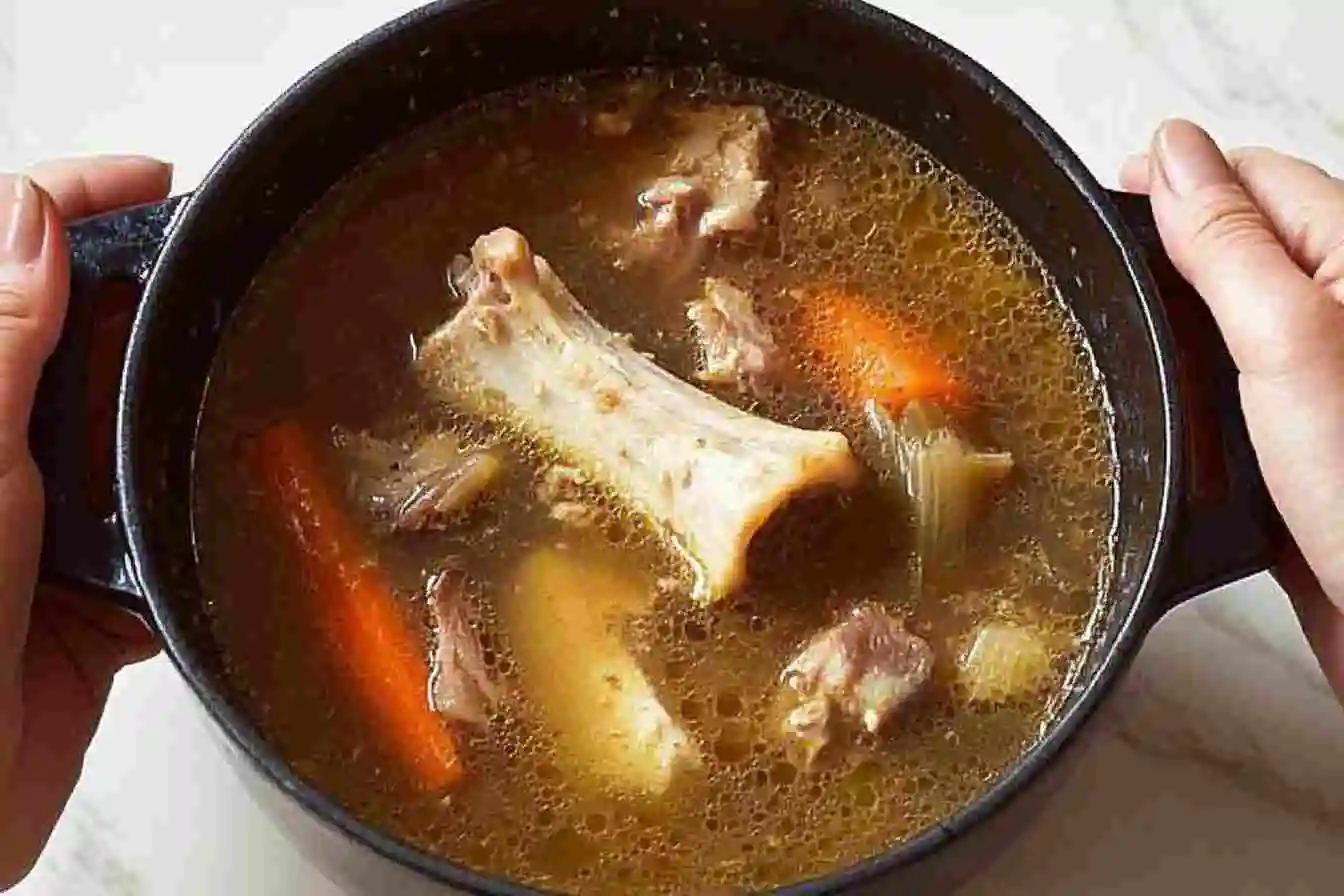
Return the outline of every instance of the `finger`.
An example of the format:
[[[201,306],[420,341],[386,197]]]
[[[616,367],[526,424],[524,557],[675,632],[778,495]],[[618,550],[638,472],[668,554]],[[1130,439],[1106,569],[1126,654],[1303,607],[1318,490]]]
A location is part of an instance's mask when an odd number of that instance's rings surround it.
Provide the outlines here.
[[[1248,146],[1230,150],[1226,155],[1234,173],[1294,259],[1309,274],[1320,280],[1323,266],[1333,271],[1338,264],[1340,273],[1332,279],[1337,283],[1344,274],[1344,182],[1313,163],[1266,147]],[[1122,165],[1119,178],[1122,189],[1137,193],[1149,193],[1150,157],[1147,152],[1130,156]]]
[[[1333,291],[1337,300],[1344,302],[1344,183],[1310,162],[1261,147],[1246,147],[1229,154],[1236,175],[1296,263],[1321,286]]]
[[[45,844],[81,774],[84,756],[105,706],[114,673],[126,663],[126,643],[120,633],[110,636],[104,625],[88,622],[90,606],[77,596],[44,592],[34,605],[23,675],[24,721],[21,740],[10,780],[9,805],[22,810],[11,813],[0,841],[0,885],[24,876]],[[113,622],[113,627],[125,624],[124,619]]]
[[[1338,334],[1344,326],[1344,306],[1331,301],[1286,251],[1273,227],[1208,134],[1187,121],[1165,122],[1156,135],[1150,159],[1150,186],[1154,215],[1173,263],[1207,302],[1243,374],[1272,376],[1321,364],[1337,352]]]
[[[1148,153],[1140,153],[1129,156],[1122,164],[1119,176],[1119,182],[1122,189],[1128,192],[1143,194],[1149,193],[1150,175],[1150,161]]]
[[[1300,552],[1294,549],[1289,552],[1273,573],[1280,585],[1290,597],[1308,643],[1317,657],[1323,673],[1340,700],[1344,703],[1344,613],[1330,600]]]
[[[55,346],[64,318],[68,286],[68,269],[63,231],[49,197],[25,176],[0,175],[0,475],[14,467],[27,453],[27,427],[32,401],[43,364]]]
[[[10,780],[15,757],[12,751],[18,742],[21,720],[14,712],[21,704],[24,653],[28,634],[33,588],[38,575],[43,509],[42,484],[36,467],[30,460],[0,477],[0,586],[0,789]]]
[[[67,221],[125,206],[149,202],[164,198],[171,188],[173,170],[170,164],[149,157],[129,155],[111,155],[47,161],[31,167],[26,173],[52,197],[62,217]]]
[[[92,634],[100,635],[107,646],[106,651],[100,648],[99,653],[106,653],[116,661],[113,670],[149,659],[158,654],[160,649],[159,641],[153,630],[137,615],[99,596],[70,589],[44,585],[39,587],[36,599],[52,616],[61,620],[68,627],[78,626]]]
[[[1294,596],[1293,601],[1305,636],[1320,665],[1324,675],[1340,701],[1344,703],[1344,613],[1326,597],[1322,590],[1318,590]]]

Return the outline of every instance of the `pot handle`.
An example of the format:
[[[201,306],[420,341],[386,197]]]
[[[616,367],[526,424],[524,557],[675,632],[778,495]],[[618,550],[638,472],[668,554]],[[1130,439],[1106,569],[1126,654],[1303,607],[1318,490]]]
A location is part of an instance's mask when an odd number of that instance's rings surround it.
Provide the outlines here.
[[[42,581],[72,587],[102,596],[148,620],[149,609],[133,575],[125,535],[113,502],[111,444],[98,444],[96,428],[95,414],[110,423],[115,404],[113,383],[119,375],[126,344],[118,342],[111,357],[95,357],[100,328],[117,308],[108,294],[116,283],[127,285],[136,305],[175,215],[186,196],[176,196],[157,203],[128,208],[74,222],[65,229],[70,249],[70,298],[63,332],[44,370],[34,406],[30,434],[31,450],[44,479],[45,521],[40,574]]]
[[[1147,196],[1112,191],[1111,197],[1144,253],[1173,335],[1185,426],[1185,478],[1173,544],[1159,579],[1158,617],[1189,598],[1272,567],[1289,536],[1262,477],[1241,408],[1238,383],[1239,372],[1213,318],[1200,296],[1176,269],[1163,248]]]

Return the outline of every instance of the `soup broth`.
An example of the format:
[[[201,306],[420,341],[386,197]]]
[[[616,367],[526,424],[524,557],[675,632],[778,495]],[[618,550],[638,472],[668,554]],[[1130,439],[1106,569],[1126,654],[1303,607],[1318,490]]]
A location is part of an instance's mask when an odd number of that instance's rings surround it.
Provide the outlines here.
[[[867,857],[931,825],[976,797],[1040,735],[1084,650],[1108,570],[1114,482],[1105,398],[1081,334],[1029,246],[993,206],[914,144],[885,126],[811,95],[713,70],[608,73],[547,81],[483,98],[387,149],[330,191],[261,270],[223,339],[202,413],[195,464],[194,535],[215,634],[236,702],[299,773],[362,818],[425,850],[485,871],[550,889],[588,893],[690,893],[783,886]],[[800,346],[802,305],[817,284],[833,284],[920,332],[974,395],[973,438],[1014,455],[1013,472],[972,517],[965,555],[936,569],[917,564],[910,516],[899,500],[868,480],[847,501],[794,513],[753,543],[746,585],[706,608],[693,600],[694,570],[645,520],[599,488],[584,495],[599,512],[595,526],[572,526],[536,496],[557,456],[504,418],[464,413],[427,394],[410,371],[424,338],[457,309],[444,270],[482,234],[504,225],[520,230],[595,318],[682,379],[694,383],[699,356],[686,313],[707,275],[728,278],[755,297],[761,319],[791,358],[787,377],[762,394],[705,385],[718,398],[780,423],[841,432],[865,459],[874,441],[862,409],[837,397],[832,375]],[[434,642],[423,595],[426,578],[449,562],[463,573],[471,623],[502,693],[484,726],[457,729],[465,775],[448,793],[423,788],[393,760],[384,729],[340,683],[346,647],[321,622],[330,605],[297,561],[294,541],[264,498],[250,454],[258,431],[282,419],[313,433],[335,484],[351,477],[334,433],[414,434],[447,430],[475,444],[498,443],[504,471],[487,496],[440,530],[399,534],[346,507],[429,658]],[[601,569],[650,602],[625,618],[618,632],[669,714],[699,748],[701,765],[658,794],[635,796],[572,779],[549,717],[521,672],[529,595],[518,576],[543,551],[568,556],[577,570]],[[621,264],[611,240],[635,225],[634,197],[665,170],[670,135],[660,107],[710,102],[752,103],[766,109],[773,130],[766,175],[773,184],[760,229],[694,258],[695,275],[672,277],[656,265]],[[934,649],[930,684],[876,735],[861,732],[826,762],[806,768],[778,737],[779,674],[807,640],[862,602],[877,602]],[[980,627],[996,621],[1037,632],[1049,655],[1050,685],[1007,701],[974,700],[958,670]],[[659,92],[626,135],[594,134],[594,114],[632,84]],[[573,643],[573,664],[586,662],[586,644]]]

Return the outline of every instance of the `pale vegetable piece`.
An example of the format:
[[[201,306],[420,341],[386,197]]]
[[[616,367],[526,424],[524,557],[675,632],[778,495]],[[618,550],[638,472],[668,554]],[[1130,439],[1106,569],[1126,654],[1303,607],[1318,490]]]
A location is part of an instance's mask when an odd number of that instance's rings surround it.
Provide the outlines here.
[[[664,794],[678,774],[701,766],[700,750],[687,733],[668,713],[621,636],[622,619],[650,610],[652,589],[599,550],[545,546],[532,551],[520,565],[512,585],[497,597],[498,610],[514,656],[520,681],[529,705],[538,708],[548,729],[555,733],[560,750],[556,760],[567,765],[571,780],[585,781],[595,790],[629,796]]]
[[[923,401],[910,402],[897,419],[873,400],[865,403],[866,416],[879,444],[885,474],[894,479],[912,508],[916,532],[916,551],[923,567],[960,556],[964,550],[966,535],[973,514],[979,510],[990,488],[1010,475],[1015,464],[1011,453],[978,450],[960,434],[947,414],[934,405]]]
[[[702,382],[718,385],[734,385],[759,396],[768,390],[769,383],[780,367],[782,356],[770,330],[756,312],[754,298],[725,278],[711,277],[704,280],[701,297],[688,305],[687,312],[701,355],[701,364],[696,378]]]
[[[738,589],[747,578],[747,548],[758,531],[794,496],[820,488],[853,488],[862,474],[846,437],[838,432],[801,430],[746,413],[675,377],[591,318],[543,258],[534,255],[522,235],[504,227],[476,240],[472,263],[455,265],[455,282],[468,301],[453,319],[427,338],[416,364],[429,393],[480,414],[501,416],[556,451],[616,498],[639,512],[694,564],[698,576],[693,598],[702,604],[720,600]]]
[[[1001,704],[1035,696],[1056,677],[1050,653],[1043,636],[1028,628],[1006,622],[991,622],[982,626],[960,664],[959,678],[970,700],[979,703]]]

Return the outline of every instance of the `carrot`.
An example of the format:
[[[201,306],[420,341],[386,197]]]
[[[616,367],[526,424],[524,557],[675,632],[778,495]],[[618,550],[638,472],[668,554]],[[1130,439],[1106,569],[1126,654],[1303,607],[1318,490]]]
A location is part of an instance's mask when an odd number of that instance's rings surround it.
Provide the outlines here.
[[[965,385],[956,380],[920,338],[901,330],[895,320],[869,307],[862,298],[834,288],[825,288],[800,295],[801,337],[824,373],[831,377],[840,394],[857,406],[871,399],[893,414],[898,414],[909,402],[930,399],[944,406],[958,406],[966,397]]]
[[[462,779],[464,769],[455,735],[431,709],[427,696],[428,666],[421,643],[399,613],[391,586],[367,552],[338,499],[322,478],[320,461],[306,432],[296,423],[286,422],[271,426],[258,437],[256,457],[270,499],[298,544],[303,572],[321,600],[320,617],[351,686],[412,775],[432,791],[448,790]]]

